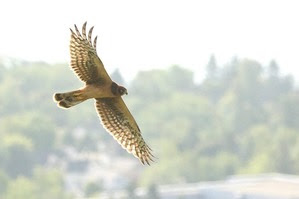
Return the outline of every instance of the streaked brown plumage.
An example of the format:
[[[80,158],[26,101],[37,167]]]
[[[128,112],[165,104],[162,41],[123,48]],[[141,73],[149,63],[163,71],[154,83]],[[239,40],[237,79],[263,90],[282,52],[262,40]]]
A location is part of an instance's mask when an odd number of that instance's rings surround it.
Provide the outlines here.
[[[128,93],[126,89],[112,81],[105,69],[102,62],[98,56],[96,50],[96,46],[97,36],[92,43],[92,36],[93,26],[89,31],[87,36],[86,34],[86,23],[83,24],[82,35],[75,24],[75,32],[71,29],[70,53],[71,57],[71,67],[81,81],[85,82],[85,86],[78,90],[65,93],[58,93],[54,94],[54,99],[61,108],[68,108],[94,97],[96,108],[102,123],[105,128],[118,142],[121,146],[138,158],[144,164],[149,164],[153,157],[151,150],[142,137],[141,132],[134,118],[128,109],[121,96]]]

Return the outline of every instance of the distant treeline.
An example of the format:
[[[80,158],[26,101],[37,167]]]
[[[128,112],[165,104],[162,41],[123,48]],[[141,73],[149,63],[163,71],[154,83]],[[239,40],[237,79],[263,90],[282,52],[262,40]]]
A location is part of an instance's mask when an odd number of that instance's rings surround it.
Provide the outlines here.
[[[224,66],[218,66],[215,57],[213,55],[206,67],[206,76],[201,83],[195,84],[193,77],[194,73],[179,66],[172,66],[165,70],[158,69],[139,72],[131,82],[126,82],[129,94],[124,98],[137,121],[145,138],[158,158],[151,167],[145,167],[135,184],[145,185],[171,183],[192,182],[222,179],[226,176],[235,174],[275,172],[299,174],[299,90],[295,86],[292,76],[285,76],[280,74],[279,66],[273,60],[266,67],[254,60],[234,58]],[[91,100],[67,111],[59,109],[52,100],[53,93],[77,88],[82,85],[71,72],[66,64],[49,65],[45,63],[26,63],[18,62],[9,68],[0,63],[0,196],[7,199],[22,198],[69,198],[63,187],[63,178],[65,174],[49,168],[45,170],[49,156],[53,154],[62,159],[65,155],[64,148],[71,147],[83,151],[112,154],[111,158],[118,156],[124,156],[130,158],[101,126]],[[116,82],[123,83],[123,77],[116,71],[111,75]],[[84,130],[83,136],[75,136],[74,130],[80,128]],[[109,150],[99,150],[99,144],[109,146]]]

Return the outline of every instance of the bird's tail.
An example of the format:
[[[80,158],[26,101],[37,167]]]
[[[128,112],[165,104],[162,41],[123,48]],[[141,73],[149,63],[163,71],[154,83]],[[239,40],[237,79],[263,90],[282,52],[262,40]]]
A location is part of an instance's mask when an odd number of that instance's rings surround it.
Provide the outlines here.
[[[54,101],[57,102],[59,107],[65,108],[69,108],[82,102],[86,100],[82,94],[82,91],[80,90],[75,90],[77,91],[73,91],[64,93],[55,93],[53,97]]]

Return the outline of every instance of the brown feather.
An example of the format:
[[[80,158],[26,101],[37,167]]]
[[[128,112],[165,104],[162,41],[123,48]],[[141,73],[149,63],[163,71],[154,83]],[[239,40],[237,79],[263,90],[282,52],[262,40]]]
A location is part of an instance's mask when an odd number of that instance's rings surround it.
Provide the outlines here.
[[[89,30],[88,36],[88,40],[91,46],[92,46],[92,33],[94,26],[90,28],[92,29]]]
[[[82,27],[82,31],[83,39],[87,40],[85,39],[87,39],[86,36],[86,28],[87,22],[85,22]]]
[[[93,46],[92,43],[92,36],[93,26],[89,31],[87,39],[86,35],[86,23],[83,24],[82,31],[82,35],[75,24],[75,32],[71,29],[70,53],[71,59],[70,65],[73,70],[80,80],[84,81],[88,84],[100,81],[103,83],[111,83],[111,79],[106,71],[102,62],[98,56],[96,50],[96,37],[95,37]]]
[[[135,120],[129,111],[127,107],[121,97],[117,97],[113,98],[102,98],[96,99],[96,108],[101,119],[103,125],[112,136],[117,140],[120,145],[130,153],[137,157],[142,163],[150,165],[150,162],[153,161],[153,157],[151,150],[145,142],[142,136],[138,126]]]
[[[96,52],[97,39],[97,35],[94,40],[93,46]]]

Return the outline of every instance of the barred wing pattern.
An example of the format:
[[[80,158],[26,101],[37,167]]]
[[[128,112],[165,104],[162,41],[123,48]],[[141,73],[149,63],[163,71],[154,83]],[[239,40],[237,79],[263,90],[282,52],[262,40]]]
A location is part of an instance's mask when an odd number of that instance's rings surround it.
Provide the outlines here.
[[[89,30],[88,37],[86,34],[86,21],[82,28],[82,36],[81,34],[76,25],[75,24],[75,29],[76,33],[71,29],[70,53],[71,57],[71,67],[79,78],[84,82],[88,84],[98,82],[102,82],[111,81],[111,80],[104,67],[103,63],[97,55],[96,48],[97,36],[92,44],[92,35],[93,27]]]
[[[149,147],[145,142],[142,136],[139,128],[135,120],[129,111],[122,98],[120,96],[115,98],[104,98],[96,99],[96,108],[101,119],[103,125],[106,129],[122,147],[139,159],[142,163],[150,165],[150,161],[153,161],[153,156]]]

